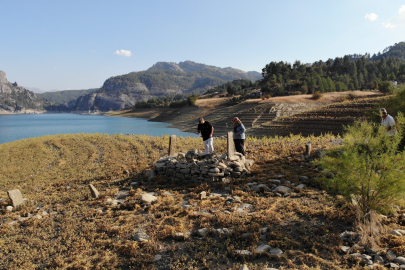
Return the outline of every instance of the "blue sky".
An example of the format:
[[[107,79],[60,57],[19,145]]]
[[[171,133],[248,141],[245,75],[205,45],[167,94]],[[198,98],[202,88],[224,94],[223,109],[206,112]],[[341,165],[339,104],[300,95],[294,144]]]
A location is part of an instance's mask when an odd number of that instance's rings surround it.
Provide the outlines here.
[[[260,71],[270,61],[284,61],[293,62],[297,60],[307,63],[355,53],[377,53],[386,47],[405,40],[405,0],[340,0],[336,1],[314,0],[300,1],[290,0],[281,1],[265,0],[215,0],[193,1],[187,0],[101,1],[78,1],[74,0],[42,1],[0,0],[0,70],[6,71],[8,80],[27,87],[35,87],[45,90],[85,89],[99,87],[109,77],[147,69],[159,61],[178,62],[188,60],[220,67],[232,67],[247,71]]]

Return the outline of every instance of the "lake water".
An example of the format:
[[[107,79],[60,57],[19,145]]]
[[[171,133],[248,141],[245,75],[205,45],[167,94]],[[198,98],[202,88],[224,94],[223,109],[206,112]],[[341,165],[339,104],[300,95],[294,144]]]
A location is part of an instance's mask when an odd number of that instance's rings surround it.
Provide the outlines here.
[[[60,114],[35,114],[13,115],[0,115],[0,144],[17,140],[48,135],[85,133],[118,134],[142,134],[155,136],[170,135],[197,137],[197,134],[182,132],[174,128],[168,128],[171,124],[156,122],[150,122],[144,119],[120,117],[109,117],[98,115],[85,115],[62,113]]]

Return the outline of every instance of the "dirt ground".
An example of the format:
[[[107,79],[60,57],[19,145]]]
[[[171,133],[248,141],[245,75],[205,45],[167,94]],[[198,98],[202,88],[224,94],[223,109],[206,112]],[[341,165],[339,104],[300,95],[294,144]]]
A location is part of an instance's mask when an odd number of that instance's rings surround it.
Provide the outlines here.
[[[346,96],[350,93],[358,97],[367,97],[378,96],[383,95],[378,91],[353,91],[347,92],[333,92],[325,93],[321,99],[316,100],[312,99],[312,94],[301,95],[283,96],[273,97],[268,99],[262,100],[261,98],[255,99],[250,99],[244,102],[252,102],[267,103],[271,102],[282,103],[321,103],[326,104],[338,101],[342,96]],[[196,105],[205,109],[208,109],[223,105],[231,97],[213,97],[215,98],[203,99],[199,99],[196,101]]]

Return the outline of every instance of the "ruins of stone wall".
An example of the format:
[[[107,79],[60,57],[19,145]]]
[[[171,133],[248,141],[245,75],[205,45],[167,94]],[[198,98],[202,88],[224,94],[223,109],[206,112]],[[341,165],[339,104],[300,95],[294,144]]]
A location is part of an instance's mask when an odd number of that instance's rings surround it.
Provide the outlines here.
[[[228,159],[228,154],[217,155],[215,154],[207,154],[194,149],[187,152],[181,152],[175,155],[162,158],[158,160],[154,168],[155,175],[162,175],[169,179],[176,180],[174,179],[196,182],[228,182],[232,178],[239,178],[244,176],[250,174],[249,168],[253,165],[254,161],[246,158],[240,153],[236,153]]]

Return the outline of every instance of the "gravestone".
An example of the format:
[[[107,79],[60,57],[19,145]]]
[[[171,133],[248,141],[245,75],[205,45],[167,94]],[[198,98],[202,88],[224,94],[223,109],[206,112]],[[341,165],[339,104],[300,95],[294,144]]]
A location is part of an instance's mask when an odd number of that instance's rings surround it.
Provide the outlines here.
[[[228,132],[227,137],[227,151],[228,159],[229,159],[235,155],[235,149],[233,139],[233,132],[231,131],[232,132]]]
[[[306,145],[306,150],[305,155],[310,156],[312,149],[312,145],[309,141],[309,143],[306,143],[305,147]]]
[[[177,139],[176,135],[171,135],[171,136],[169,140],[169,150],[168,155],[170,156],[174,156],[176,153],[176,139]]]
[[[91,190],[91,195],[93,198],[97,198],[99,197],[99,193],[97,189],[91,184],[89,184],[90,192]]]
[[[17,207],[23,204],[24,204],[24,200],[20,191],[21,190],[15,189],[17,190],[11,190],[7,192],[8,195],[12,202],[12,206],[15,207]]]

